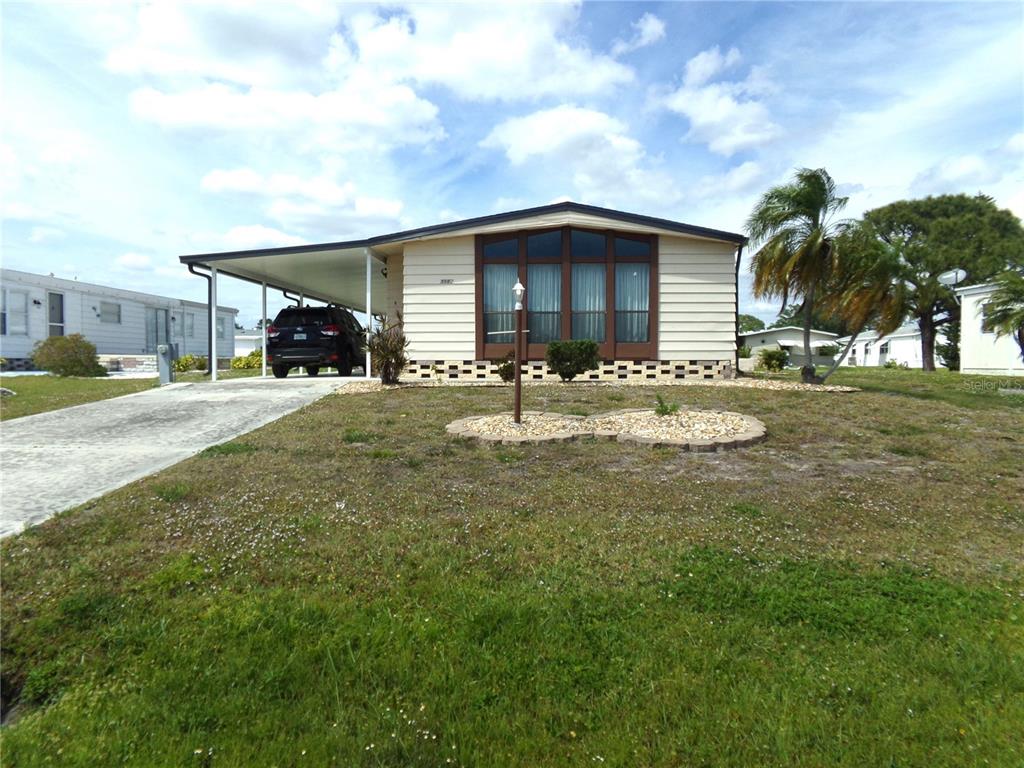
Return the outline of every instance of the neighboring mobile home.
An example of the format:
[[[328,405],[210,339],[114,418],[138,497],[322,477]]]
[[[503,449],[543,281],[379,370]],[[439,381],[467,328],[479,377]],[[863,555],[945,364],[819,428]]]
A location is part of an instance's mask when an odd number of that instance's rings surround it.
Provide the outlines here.
[[[1019,348],[1014,340],[1008,336],[997,337],[994,331],[988,329],[984,321],[984,308],[996,287],[993,283],[971,286],[966,286],[956,289],[961,305],[960,369],[964,373],[1011,375],[1024,375],[1024,367]]]
[[[542,379],[550,376],[543,361],[547,343],[559,339],[594,339],[599,345],[603,366],[582,379],[720,378],[734,375],[736,358],[737,267],[745,236],[651,217],[567,202],[347,242],[183,256],[181,262],[367,313],[402,316],[409,343],[407,377],[487,379],[496,377],[496,366],[513,352],[513,286],[518,278],[526,286],[527,378]]]
[[[9,269],[0,269],[0,356],[5,357],[7,370],[30,370],[33,346],[47,337],[81,334],[96,346],[101,362],[111,369],[155,369],[156,345],[170,341],[177,343],[179,354],[208,355],[208,310],[205,304]],[[217,307],[218,358],[231,357],[233,353],[233,330],[237,309]]]
[[[883,366],[890,361],[905,365],[910,368],[923,368],[921,338],[921,333],[915,324],[906,324],[889,335],[879,338],[876,331],[866,331],[858,335],[849,353],[841,365],[852,366],[874,367]],[[838,339],[841,352],[849,342],[850,336]],[[944,344],[947,338],[941,333],[936,334],[936,344]]]
[[[751,358],[756,361],[760,350],[766,348],[776,349],[781,348],[786,349],[789,355],[789,365],[802,367],[805,360],[803,334],[803,328],[796,326],[785,326],[740,334],[740,344],[751,348]],[[817,350],[836,346],[837,334],[811,329],[812,362],[815,366],[830,365],[834,362],[834,356],[830,354],[819,354]]]

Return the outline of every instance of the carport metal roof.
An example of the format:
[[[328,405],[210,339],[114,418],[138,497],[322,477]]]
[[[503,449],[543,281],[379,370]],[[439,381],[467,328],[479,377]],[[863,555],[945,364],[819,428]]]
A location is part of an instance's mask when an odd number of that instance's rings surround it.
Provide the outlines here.
[[[743,245],[748,238],[740,234],[705,228],[674,221],[571,202],[562,202],[549,205],[440,224],[362,239],[328,243],[180,256],[181,263],[215,268],[221,273],[305,295],[310,298],[357,308],[365,306],[366,290],[366,262],[368,254],[371,261],[372,304],[380,307],[385,296],[386,278],[382,268],[389,253],[398,253],[403,242],[467,233],[477,228],[507,225],[512,229],[516,221],[533,217],[564,213],[586,214],[632,225]]]

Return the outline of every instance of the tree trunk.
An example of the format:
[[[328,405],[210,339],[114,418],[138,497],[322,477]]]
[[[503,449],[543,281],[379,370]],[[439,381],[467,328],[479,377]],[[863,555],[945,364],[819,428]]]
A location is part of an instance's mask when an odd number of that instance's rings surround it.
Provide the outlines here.
[[[826,380],[842,363],[847,356],[849,352],[859,335],[863,331],[863,327],[852,334],[850,340],[846,345],[842,352],[824,374],[815,377],[815,383],[824,384]]]
[[[811,328],[813,320],[813,304],[815,289],[813,284],[808,291],[804,299],[804,326],[803,331],[804,353],[805,358],[803,367],[801,369],[801,378],[804,383],[815,383],[815,367],[813,363],[811,345]]]
[[[935,351],[935,337],[936,331],[932,316],[920,317],[918,321],[919,329],[921,333],[922,355],[922,364],[923,370],[935,372],[935,363],[934,359]]]
[[[1016,330],[1015,339],[1020,350],[1022,362],[1024,362],[1024,325]]]

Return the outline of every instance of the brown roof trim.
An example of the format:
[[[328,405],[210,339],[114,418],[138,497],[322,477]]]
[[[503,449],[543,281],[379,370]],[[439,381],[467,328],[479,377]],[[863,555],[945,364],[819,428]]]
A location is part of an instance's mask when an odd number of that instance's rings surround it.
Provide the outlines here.
[[[259,256],[298,254],[319,251],[364,248],[423,237],[438,235],[474,227],[513,221],[534,216],[555,213],[579,213],[596,215],[615,221],[629,223],[743,245],[749,239],[741,234],[706,228],[665,219],[572,202],[563,202],[424,227],[364,239],[316,244],[200,254],[184,255],[178,257],[183,264]]]

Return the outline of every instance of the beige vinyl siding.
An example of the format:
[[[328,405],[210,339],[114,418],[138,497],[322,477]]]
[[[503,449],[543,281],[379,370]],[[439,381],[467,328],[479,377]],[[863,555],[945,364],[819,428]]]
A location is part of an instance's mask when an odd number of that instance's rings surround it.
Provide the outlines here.
[[[662,235],[659,239],[659,360],[732,360],[735,353],[735,245],[693,238]]]
[[[471,360],[475,358],[475,315],[474,236],[463,236],[406,243],[403,257],[403,310],[406,334],[410,340],[408,355],[411,360]]]

